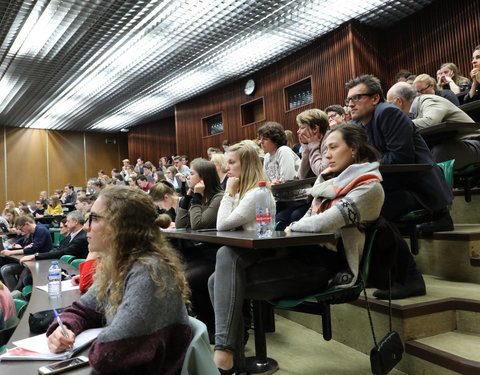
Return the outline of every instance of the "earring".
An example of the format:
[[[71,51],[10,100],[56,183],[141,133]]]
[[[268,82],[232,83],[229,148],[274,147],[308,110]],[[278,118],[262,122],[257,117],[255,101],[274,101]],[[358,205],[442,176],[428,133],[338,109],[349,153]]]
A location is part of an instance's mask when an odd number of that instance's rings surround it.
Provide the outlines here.
[[[352,158],[354,161],[355,157],[355,154],[352,154]]]

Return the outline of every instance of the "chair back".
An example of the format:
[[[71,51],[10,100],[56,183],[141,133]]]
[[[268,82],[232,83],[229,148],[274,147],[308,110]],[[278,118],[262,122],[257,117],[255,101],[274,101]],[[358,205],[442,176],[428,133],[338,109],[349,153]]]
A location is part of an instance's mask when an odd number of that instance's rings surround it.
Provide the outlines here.
[[[8,341],[12,335],[20,320],[17,316],[13,316],[9,318],[8,318],[6,322],[5,323],[5,328],[1,330],[0,331],[0,346],[5,345]]]
[[[437,164],[442,170],[448,186],[452,189],[453,183],[453,168],[455,160],[456,159],[452,159],[447,161],[437,163]]]
[[[70,264],[78,269],[79,269],[79,265],[84,262],[86,261],[86,259],[82,259],[79,258],[72,260]]]
[[[19,299],[14,299],[15,309],[16,307],[16,313],[18,318],[21,318],[28,304],[28,301]]]
[[[193,338],[187,350],[181,372],[181,375],[220,375],[220,374],[213,360],[209,341],[208,332],[205,324],[195,318],[189,317],[193,332]]]

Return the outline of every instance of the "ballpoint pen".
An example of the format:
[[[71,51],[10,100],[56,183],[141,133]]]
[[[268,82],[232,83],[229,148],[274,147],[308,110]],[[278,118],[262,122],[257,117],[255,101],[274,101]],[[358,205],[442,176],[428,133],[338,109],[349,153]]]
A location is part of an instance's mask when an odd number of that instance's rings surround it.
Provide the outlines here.
[[[65,337],[65,338],[69,339],[69,337],[67,333],[59,315],[56,310],[57,309],[53,309],[54,314],[57,321],[62,330],[63,334]]]
[[[67,273],[62,271],[61,274],[66,277],[70,279],[72,279],[72,276],[68,275]]]

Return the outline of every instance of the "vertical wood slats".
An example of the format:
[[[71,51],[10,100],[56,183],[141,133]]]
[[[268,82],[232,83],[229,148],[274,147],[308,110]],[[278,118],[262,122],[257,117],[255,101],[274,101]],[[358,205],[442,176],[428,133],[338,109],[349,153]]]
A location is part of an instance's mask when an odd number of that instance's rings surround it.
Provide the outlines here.
[[[308,108],[322,108],[335,103],[342,104],[347,92],[343,84],[356,75],[370,73],[380,77],[385,93],[394,82],[394,74],[403,67],[416,74],[427,73],[434,76],[441,63],[451,61],[457,64],[462,75],[469,77],[472,49],[480,43],[480,0],[456,2],[448,0],[439,0],[421,11],[386,29],[378,30],[353,22],[343,25],[294,54],[254,74],[257,88],[253,96],[246,96],[242,91],[247,78],[226,85],[208,93],[176,105],[174,125],[176,141],[172,144],[163,139],[160,147],[169,147],[180,154],[187,153],[190,157],[205,156],[208,147],[220,147],[223,139],[236,142],[246,138],[255,138],[256,131],[262,122],[242,127],[240,105],[263,96],[266,121],[278,121],[287,129],[296,131],[295,115]],[[284,108],[283,88],[308,76],[312,76],[313,104],[286,112]],[[201,118],[220,112],[223,114],[224,133],[202,138]],[[143,145],[140,154],[161,156],[164,152],[154,148],[154,144],[132,137],[137,132],[133,130],[129,135],[129,155],[137,155],[137,141]],[[160,131],[153,126],[143,129],[144,137],[157,137]]]

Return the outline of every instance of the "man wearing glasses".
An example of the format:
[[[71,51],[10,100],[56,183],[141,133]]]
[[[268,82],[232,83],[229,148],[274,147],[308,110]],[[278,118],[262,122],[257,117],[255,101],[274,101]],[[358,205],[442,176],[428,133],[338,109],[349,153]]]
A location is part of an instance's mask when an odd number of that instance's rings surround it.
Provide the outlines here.
[[[457,96],[450,90],[437,90],[437,85],[435,80],[427,74],[422,74],[417,76],[413,82],[413,86],[418,96],[425,95],[437,95],[442,97],[448,100],[454,104],[454,105],[459,106],[460,104]]]
[[[431,212],[432,221],[418,225],[418,229],[425,232],[431,232],[453,229],[453,223],[447,207],[453,201],[453,195],[444,178],[441,170],[433,160],[432,156],[422,137],[418,134],[412,121],[398,108],[390,104],[384,103],[383,92],[379,79],[371,75],[363,75],[346,83],[348,94],[345,103],[350,107],[353,120],[365,127],[370,141],[382,154],[381,164],[408,164],[423,163],[432,165],[432,169],[424,172],[414,172],[398,174],[384,174],[382,183],[385,193],[385,200],[382,210],[381,215],[390,220],[394,221],[410,211],[421,209],[425,209]],[[406,285],[394,284],[392,290],[392,298],[396,299],[425,294],[425,285],[420,271],[411,256]],[[388,291],[376,291],[374,295],[379,298],[388,298]]]

